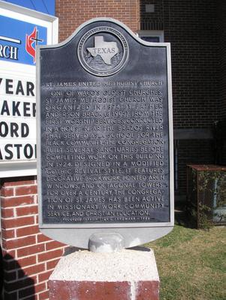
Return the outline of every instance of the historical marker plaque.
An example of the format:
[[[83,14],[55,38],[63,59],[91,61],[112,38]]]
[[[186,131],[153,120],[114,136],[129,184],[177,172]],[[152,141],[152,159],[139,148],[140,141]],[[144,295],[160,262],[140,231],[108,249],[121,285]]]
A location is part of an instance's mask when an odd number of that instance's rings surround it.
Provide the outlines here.
[[[46,234],[56,239],[81,247],[87,247],[89,237],[92,233],[107,230],[121,233],[124,237],[127,247],[155,239],[169,232],[173,225],[173,182],[171,84],[169,44],[163,43],[150,44],[139,39],[121,23],[114,20],[94,19],[78,28],[71,38],[60,45],[40,47],[39,54],[40,58],[38,76],[40,91],[40,100],[38,105],[39,151],[40,228]]]

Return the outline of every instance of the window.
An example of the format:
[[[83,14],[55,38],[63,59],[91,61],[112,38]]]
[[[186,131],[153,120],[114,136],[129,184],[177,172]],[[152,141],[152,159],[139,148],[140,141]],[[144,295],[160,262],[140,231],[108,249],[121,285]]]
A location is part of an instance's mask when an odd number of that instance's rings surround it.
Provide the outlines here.
[[[140,31],[138,32],[138,36],[143,40],[149,42],[164,42],[164,33],[163,31],[145,30],[144,31]]]

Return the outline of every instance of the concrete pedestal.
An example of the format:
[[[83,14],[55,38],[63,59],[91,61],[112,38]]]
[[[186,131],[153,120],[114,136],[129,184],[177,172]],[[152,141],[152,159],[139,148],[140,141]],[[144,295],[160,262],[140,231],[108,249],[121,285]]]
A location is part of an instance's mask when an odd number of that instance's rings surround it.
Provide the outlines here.
[[[153,251],[147,248],[146,251],[124,250],[113,253],[94,253],[87,251],[78,251],[63,257],[59,262],[49,280],[49,299],[52,300],[137,300],[159,300],[159,278]]]

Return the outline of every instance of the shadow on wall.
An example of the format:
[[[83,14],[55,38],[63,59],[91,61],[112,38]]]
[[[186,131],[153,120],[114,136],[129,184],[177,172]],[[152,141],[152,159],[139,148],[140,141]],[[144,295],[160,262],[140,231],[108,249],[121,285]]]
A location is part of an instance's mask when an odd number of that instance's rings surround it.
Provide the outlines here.
[[[28,277],[22,269],[20,265],[11,255],[7,254],[2,257],[1,258],[1,285],[3,285],[3,289],[2,293],[3,295],[1,299],[4,300],[17,300],[22,299],[26,297],[30,300],[35,300],[35,290],[34,286],[35,282],[32,278]]]

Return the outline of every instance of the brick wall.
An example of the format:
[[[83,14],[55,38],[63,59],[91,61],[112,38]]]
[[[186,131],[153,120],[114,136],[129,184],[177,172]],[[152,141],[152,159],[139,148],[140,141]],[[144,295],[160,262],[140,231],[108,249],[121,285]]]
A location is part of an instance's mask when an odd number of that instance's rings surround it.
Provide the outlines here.
[[[139,30],[164,30],[165,41],[171,43],[172,55],[173,95],[174,119],[174,125],[175,129],[197,129],[208,128],[211,130],[214,123],[219,119],[221,109],[219,109],[222,102],[220,98],[218,60],[218,26],[216,21],[217,5],[216,1],[206,0],[207,1],[199,0],[184,1],[176,0],[159,0],[123,1],[115,0],[86,1],[56,0],[56,13],[59,18],[60,30],[60,40],[64,39],[74,32],[77,26],[93,17],[113,17],[123,22],[135,32]],[[179,176],[181,176],[179,184],[179,193],[184,194],[186,189],[183,178],[186,174],[186,170],[185,165],[196,158],[198,163],[200,156],[197,151],[198,143],[193,142],[194,148],[180,149],[180,153],[184,153],[187,160],[179,164]],[[207,147],[209,152],[205,154],[205,159],[200,158],[207,163],[212,163],[214,155],[212,147]],[[155,8],[154,13],[145,12],[145,8],[146,4],[154,4]],[[181,143],[179,147],[183,147],[184,143]],[[218,0],[223,7],[222,1]],[[222,21],[224,16],[222,12]],[[223,73],[225,68],[222,68]]]
[[[219,109],[220,101],[219,96],[218,73],[217,30],[216,17],[216,2],[208,0],[204,2],[195,0],[189,1],[168,1],[165,12],[165,35],[166,41],[171,41],[172,53],[173,87],[174,123],[174,128],[190,128],[207,128],[212,129],[214,122],[218,120],[220,111]],[[214,154],[213,141],[201,140],[184,140],[179,142],[178,170],[179,178],[177,194],[186,194],[186,165],[192,163],[198,164],[202,163],[209,164],[214,163]]]
[[[155,13],[145,13],[145,4],[150,3],[148,0],[143,0],[140,7],[141,15],[141,29],[157,30],[164,30],[165,41],[171,43],[172,57],[173,104],[174,129],[201,129],[208,128],[211,130],[215,121],[219,120],[220,110],[220,103],[218,57],[218,40],[217,21],[216,17],[217,9],[216,1],[206,0],[207,1],[199,0],[184,1],[176,0],[155,0],[151,1],[155,6]],[[189,140],[178,141],[178,155],[177,159],[178,163],[179,188],[177,192],[180,194],[186,194],[186,166],[189,162],[210,164],[214,162],[214,153],[211,140],[195,140],[193,135]],[[223,16],[225,21],[225,13],[221,15]]]
[[[159,29],[164,29],[165,41],[171,43],[172,53],[173,96],[174,112],[174,124],[175,128],[207,128],[212,126],[214,121],[218,119],[220,99],[219,98],[218,72],[218,37],[216,17],[217,9],[216,2],[211,0],[201,1],[193,0],[189,1],[171,0],[156,0],[151,2],[155,4],[155,13],[145,13],[145,4],[151,1],[143,0],[141,3],[141,22],[149,23],[149,25],[142,25],[154,30],[155,22],[159,22]]]
[[[36,177],[27,177],[23,178],[14,178],[1,180],[1,192],[0,196],[1,204],[2,248],[3,252],[5,300],[15,300],[24,299],[41,300],[48,299],[48,279],[57,262],[64,252],[65,246],[59,242],[53,241],[39,232],[38,225],[38,211],[37,186]]]
[[[59,40],[61,41],[65,39],[73,33],[77,27],[86,21],[92,18],[101,17],[109,17],[114,18],[126,24],[131,30],[136,31],[139,29],[140,16],[139,9],[139,0],[95,0],[91,1],[85,0],[75,0],[77,1],[69,0],[56,0],[56,16],[59,17]]]
[[[216,13],[216,2],[211,0],[201,1],[194,0],[190,1],[181,1],[176,0],[168,2],[168,11],[164,14],[169,14],[168,21],[169,26],[165,31],[166,40],[171,42],[172,50],[173,78],[174,112],[174,124],[176,128],[207,128],[212,126],[214,122],[219,118],[219,107],[220,101],[219,96],[218,73],[218,43]]]
[[[140,3],[140,12],[141,16],[140,20],[141,24],[141,30],[163,30],[164,28],[164,17],[165,19],[164,13],[165,5],[164,1],[156,0],[151,0],[153,1],[147,0],[141,0]],[[154,12],[146,12],[146,6],[148,5],[150,4],[154,5]]]
[[[219,81],[220,91],[221,111],[221,117],[222,117],[226,118],[226,46],[225,48],[226,42],[226,17],[225,19],[226,13],[226,2],[221,0],[217,0],[218,8],[218,20],[217,25],[218,23],[218,29],[217,34],[218,32],[219,46]]]
[[[59,18],[60,30],[60,41],[69,36],[80,24],[94,17],[113,17],[123,22],[136,32],[140,29],[143,30],[164,30],[165,40],[171,43],[172,51],[173,97],[174,113],[174,129],[207,128],[211,129],[215,121],[219,120],[219,111],[220,99],[218,71],[218,41],[216,15],[217,6],[215,1],[207,0],[206,1],[200,0],[183,1],[177,0],[161,0],[121,1],[117,0],[103,1],[76,1],[66,0],[66,1],[56,0],[56,13]],[[187,161],[179,164],[179,175],[184,178],[186,171],[185,164],[194,160],[195,154],[198,162],[200,157],[197,152],[198,145],[193,142],[194,148],[184,149],[180,149],[181,153],[185,153]],[[213,162],[213,152],[211,147],[207,147],[209,152],[202,160],[208,163]],[[155,13],[145,12],[145,6],[150,3],[155,5]],[[185,193],[186,187],[182,178],[179,184],[179,193]],[[185,143],[181,143],[181,147]]]

